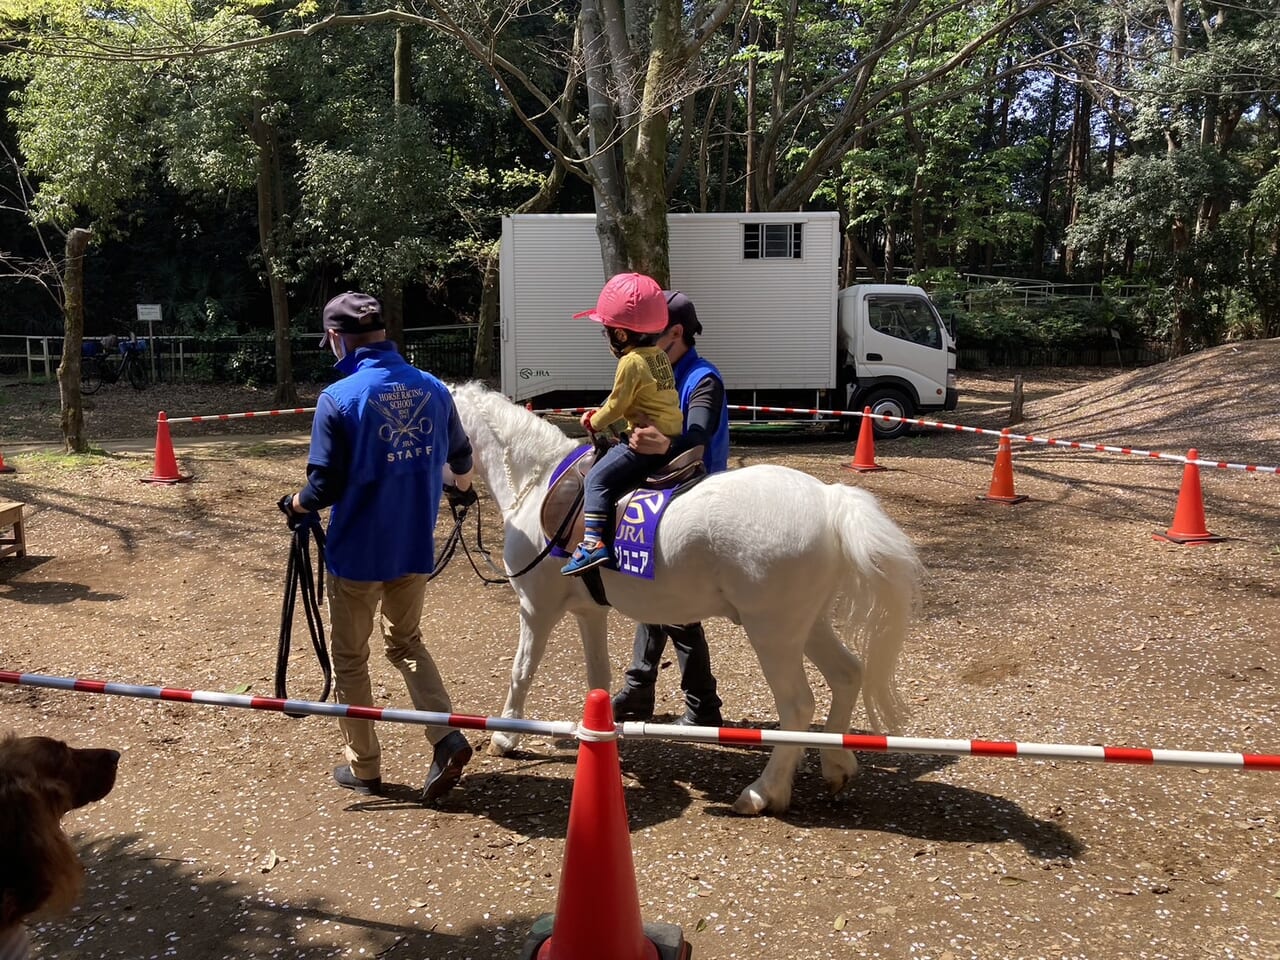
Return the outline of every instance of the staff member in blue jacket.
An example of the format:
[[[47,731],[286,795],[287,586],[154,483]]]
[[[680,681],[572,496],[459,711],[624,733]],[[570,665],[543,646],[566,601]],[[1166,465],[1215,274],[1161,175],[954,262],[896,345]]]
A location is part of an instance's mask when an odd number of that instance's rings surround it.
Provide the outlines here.
[[[728,414],[722,377],[716,367],[697,353],[694,340],[703,330],[692,301],[680,291],[664,291],[668,309],[668,325],[657,345],[664,349],[672,363],[684,421],[684,431],[673,451],[671,440],[651,425],[632,430],[630,444],[641,453],[674,454],[697,445],[705,446],[704,459],[709,473],[727,469],[729,446]],[[632,664],[626,672],[624,688],[613,697],[614,720],[648,720],[654,715],[656,675],[669,636],[676,650],[686,708],[677,725],[722,726],[721,705],[711,667],[706,638],[701,623],[682,625],[638,624],[634,643]]]
[[[446,462],[456,478],[448,496],[458,502],[471,502],[472,449],[444,383],[405,361],[387,338],[379,301],[366,294],[350,291],[333,298],[323,309],[324,345],[332,350],[343,378],[321,392],[314,417],[305,488],[279,501],[291,522],[319,522],[313,512],[332,506],[327,534],[326,565],[332,653],[337,699],[344,704],[373,705],[368,663],[371,633],[379,601],[385,655],[403,676],[415,709],[452,713],[451,702],[435,663],[423,643],[420,626],[426,584],[434,563],[433,540]],[[363,794],[378,794],[382,790],[379,743],[373,721],[338,718],[347,763],[332,771],[336,784]],[[431,804],[452,789],[473,752],[462,732],[439,727],[423,728],[435,751],[421,799]]]

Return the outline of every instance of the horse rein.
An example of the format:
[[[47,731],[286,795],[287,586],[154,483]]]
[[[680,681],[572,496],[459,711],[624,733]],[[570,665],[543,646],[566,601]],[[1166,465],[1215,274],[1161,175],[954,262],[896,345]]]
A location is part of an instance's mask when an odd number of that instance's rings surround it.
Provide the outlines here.
[[[463,528],[469,507],[456,508],[449,505],[455,519],[455,524],[441,550],[428,581],[435,578],[451,560],[458,546],[461,546],[473,569],[481,581],[487,584],[502,584],[525,575],[550,555],[551,551],[560,543],[572,524],[572,520],[583,498],[583,491],[579,490],[554,535],[532,560],[518,571],[510,572],[500,568],[493,562],[490,552],[483,546],[479,499],[476,503],[476,521],[475,550],[493,571],[501,575],[497,578],[488,577],[480,570],[463,535]]]
[[[275,676],[275,697],[287,700],[286,676],[290,652],[294,616],[297,598],[300,593],[313,647],[324,678],[323,690],[319,698],[322,702],[328,699],[332,683],[332,666],[326,645],[323,621],[320,606],[323,596],[324,557],[326,540],[323,529],[317,524],[299,524],[292,532],[282,607]],[[314,536],[316,551],[316,565],[313,569],[309,545]],[[286,715],[297,718],[305,715],[286,711]]]
[[[467,506],[459,507],[449,504],[455,523],[452,528],[433,563],[433,569],[427,578],[427,583],[439,576],[453,557],[460,545],[477,576],[487,584],[500,584],[508,582],[505,577],[493,578],[486,576],[479,568],[464,538],[464,525],[470,508]],[[500,574],[503,572],[493,563],[489,551],[483,544],[479,500],[477,499],[475,506],[476,531],[475,538],[475,550],[493,571]]]
[[[313,648],[323,675],[323,689],[318,700],[327,701],[331,690],[333,677],[332,664],[328,651],[320,606],[324,593],[324,572],[325,534],[319,524],[300,524],[292,533],[280,622],[275,675],[275,697],[288,700],[286,677],[292,641],[292,629],[298,598],[300,594]],[[503,584],[528,572],[549,555],[551,549],[564,535],[582,497],[581,490],[554,538],[528,565],[514,573],[507,573],[495,564],[483,542],[479,500],[475,504],[476,533],[474,550],[499,577],[487,576],[480,568],[464,536],[464,526],[470,508],[450,506],[454,524],[433,563],[433,570],[427,577],[427,583],[443,572],[460,545],[477,577],[486,584]],[[310,547],[311,537],[315,541],[316,562],[313,568]],[[297,718],[305,715],[285,710],[286,715]]]

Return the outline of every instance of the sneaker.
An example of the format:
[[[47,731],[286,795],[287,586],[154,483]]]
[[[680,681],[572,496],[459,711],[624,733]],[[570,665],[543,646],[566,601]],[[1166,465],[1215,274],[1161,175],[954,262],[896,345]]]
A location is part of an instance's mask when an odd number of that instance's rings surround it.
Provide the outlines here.
[[[424,787],[421,799],[425,805],[431,803],[447,794],[457,783],[461,777],[463,769],[472,757],[473,751],[467,740],[460,732],[455,730],[435,745],[433,759]]]
[[[613,717],[616,722],[649,720],[654,716],[655,696],[652,687],[645,688],[626,686],[612,698]]]
[[[382,782],[380,777],[370,778],[361,778],[356,776],[349,765],[343,765],[333,769],[333,779],[340,786],[364,795],[377,795],[381,793]]]
[[[579,575],[592,568],[612,563],[613,555],[611,548],[603,542],[596,541],[594,547],[589,546],[587,541],[583,541],[574,551],[573,555],[561,570],[562,575],[567,576]]]

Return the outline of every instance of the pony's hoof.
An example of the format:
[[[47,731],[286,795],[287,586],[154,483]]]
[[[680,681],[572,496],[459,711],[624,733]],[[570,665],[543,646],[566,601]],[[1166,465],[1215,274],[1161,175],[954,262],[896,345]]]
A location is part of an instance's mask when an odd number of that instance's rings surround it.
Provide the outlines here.
[[[514,750],[518,742],[517,738],[505,733],[494,733],[489,743],[486,751],[489,755],[499,757],[504,756]]]
[[[758,816],[767,810],[767,799],[751,787],[747,787],[740,795],[734,803],[732,809],[734,813],[746,816]]]
[[[784,796],[772,799],[753,784],[743,791],[733,805],[732,809],[734,813],[746,816],[758,816],[767,812],[778,814],[784,813],[790,805],[790,791]]]
[[[838,795],[847,788],[855,776],[858,768],[856,759],[848,755],[843,757],[829,759],[824,755],[822,763],[822,775],[832,795]]]

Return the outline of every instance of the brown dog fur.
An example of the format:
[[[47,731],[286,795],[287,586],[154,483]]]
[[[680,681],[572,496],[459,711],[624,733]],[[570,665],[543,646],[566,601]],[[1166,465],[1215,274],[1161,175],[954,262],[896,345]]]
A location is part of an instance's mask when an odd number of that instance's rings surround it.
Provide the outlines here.
[[[25,917],[38,913],[52,913],[69,908],[78,896],[83,882],[83,867],[60,825],[61,817],[70,810],[105,797],[114,785],[120,753],[113,750],[72,748],[61,741],[45,737],[6,737],[0,738],[0,939],[13,932]]]

